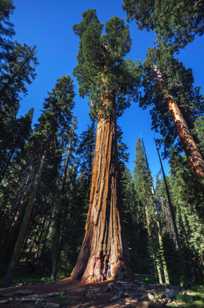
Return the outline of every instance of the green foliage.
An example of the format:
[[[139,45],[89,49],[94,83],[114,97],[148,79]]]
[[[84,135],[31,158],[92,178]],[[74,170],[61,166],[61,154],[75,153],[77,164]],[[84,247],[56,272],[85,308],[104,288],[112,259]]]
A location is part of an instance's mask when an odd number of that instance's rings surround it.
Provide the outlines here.
[[[195,122],[194,129],[195,132],[194,133],[197,137],[198,139],[201,152],[203,155],[204,157],[204,138],[203,140],[204,132],[204,116],[199,116],[196,120]]]
[[[173,46],[174,49],[182,48],[188,43],[192,41],[195,37],[204,34],[204,1],[198,1],[178,0],[180,1],[172,0],[165,0],[161,1],[155,0],[124,0],[124,8],[127,12],[129,18],[135,20],[137,24],[140,29],[146,28],[147,30],[151,30],[155,31],[159,40],[170,46]]]
[[[0,167],[0,171],[2,175],[6,172],[5,171],[18,152],[23,149],[28,133],[30,123],[26,128],[26,116],[19,119],[17,117],[21,95],[26,93],[27,87],[32,81],[35,76],[35,66],[37,61],[35,55],[35,49],[24,44],[20,44],[12,39],[15,33],[13,25],[10,22],[10,15],[13,9],[12,2],[7,0],[2,0],[0,6],[0,161],[1,159]]]
[[[128,17],[130,19],[135,19],[136,22],[139,28],[142,29],[145,27],[149,30],[153,28],[153,24],[154,16],[153,17],[154,11],[154,0],[137,1],[135,0],[124,0],[123,8],[127,11]]]
[[[8,50],[9,52],[12,48],[12,43],[11,39],[12,37],[15,33],[13,25],[10,23],[9,18],[13,10],[13,6],[11,1],[9,0],[2,0],[0,4],[0,38],[1,36],[0,45],[0,65],[2,65],[7,59],[7,58],[9,55]]]
[[[120,196],[122,206],[121,207],[121,214],[122,225],[124,230],[124,234],[126,241],[126,246],[129,265],[133,273],[144,274],[150,272],[148,250],[147,243],[148,237],[143,219],[143,210],[136,191],[135,187],[134,180],[128,169],[124,165],[122,169],[121,168],[120,185],[121,189]]]
[[[76,178],[76,170],[74,154],[76,143],[75,129],[76,125],[72,112],[74,106],[73,101],[74,96],[72,79],[68,76],[64,76],[58,80],[54,89],[50,93],[44,104],[44,111],[41,116],[31,140],[31,146],[29,149],[29,155],[34,158],[33,163],[35,164],[36,158],[45,155],[46,162],[43,169],[42,177],[40,181],[38,193],[36,197],[36,204],[40,205],[35,207],[35,216],[36,222],[32,226],[31,238],[27,240],[28,246],[34,253],[35,262],[39,262],[40,258],[49,260],[46,266],[48,272],[51,259],[47,256],[49,249],[54,253],[54,249],[61,251],[61,236],[68,221],[71,209],[67,204],[73,204],[73,183]],[[35,232],[39,233],[44,218],[44,228],[41,230],[44,241],[48,238],[46,245],[43,243],[43,249],[39,248],[39,252],[36,256],[35,251],[36,244],[35,241]],[[28,259],[32,256],[29,249]],[[52,243],[55,243],[55,246],[52,250]],[[51,229],[47,230],[49,225]],[[35,151],[38,147],[38,152]]]
[[[175,99],[202,153],[204,153],[203,135],[204,131],[204,100],[199,88],[194,87],[193,73],[174,57],[175,51],[203,33],[203,1],[195,1],[186,6],[186,1],[146,1],[124,0],[124,5],[130,19],[135,19],[139,27],[155,31],[157,35],[157,48],[150,49],[143,65],[129,61],[126,57],[132,45],[128,28],[124,21],[114,16],[104,26],[99,20],[94,10],[85,11],[81,22],[73,27],[80,40],[78,63],[74,71],[79,83],[80,94],[89,98],[92,118],[116,114],[116,119],[132,101],[139,99],[142,108],[151,108],[152,126],[159,133],[165,146],[165,153],[171,157],[171,170],[167,179],[176,214],[176,223],[181,241],[180,251],[175,249],[172,223],[163,179],[157,178],[156,193],[143,142],[137,140],[135,170],[132,176],[125,164],[128,156],[126,147],[122,140],[122,132],[118,125],[116,131],[118,159],[118,171],[120,175],[120,185],[119,196],[121,203],[121,216],[131,270],[142,275],[144,282],[152,282],[154,276],[161,282],[168,282],[168,274],[172,282],[197,282],[203,280],[203,255],[204,251],[203,206],[203,183],[194,176],[188,168],[185,156],[178,153],[183,150],[178,138],[174,123],[167,108],[166,99],[170,95]],[[10,21],[10,15],[14,9],[11,0],[1,0],[0,5],[0,208],[0,272],[4,273],[14,250],[15,245],[28,205],[31,204],[32,214],[28,222],[27,233],[22,246],[19,265],[22,281],[26,280],[23,274],[28,273],[31,282],[39,280],[39,275],[43,275],[40,281],[48,282],[47,276],[54,278],[65,276],[75,264],[83,234],[88,204],[92,165],[95,142],[95,121],[77,139],[76,130],[76,120],[73,115],[74,101],[73,82],[69,76],[64,76],[57,81],[56,85],[45,100],[42,113],[37,124],[32,128],[33,109],[21,118],[17,117],[21,96],[27,92],[27,87],[35,76],[35,49],[14,41],[14,28]],[[193,306],[196,302],[187,294],[182,294],[181,299]],[[201,295],[196,293],[198,302],[202,302]],[[43,160],[42,171],[38,178],[39,169]],[[36,194],[32,193],[36,183]],[[112,101],[112,105],[108,105],[107,101]]]
[[[180,283],[184,285],[189,285],[189,283],[197,283],[203,281],[203,275],[202,271],[203,263],[202,259],[203,251],[203,231],[203,202],[204,198],[203,193],[203,186],[189,169],[187,163],[186,158],[174,153],[171,163],[171,172],[167,179],[170,190],[171,197],[174,208],[176,225],[178,230],[179,242],[179,249],[175,250],[172,239],[173,239],[173,231],[168,208],[168,201],[165,195],[164,184],[162,180],[157,181],[156,192],[157,197],[160,201],[161,211],[161,223],[165,241],[165,248],[168,265],[170,272],[171,280],[175,283]]]
[[[146,234],[147,239],[146,241],[146,245],[143,249],[148,251],[147,256],[147,261],[149,273],[153,274],[153,275],[157,276],[157,268],[156,268],[158,248],[157,236],[156,215],[153,193],[153,184],[151,174],[149,167],[145,150],[144,145],[141,139],[138,139],[136,145],[136,158],[134,176],[134,182],[136,193],[138,197],[138,203],[137,210],[139,217],[140,229],[143,229]]]
[[[152,126],[160,135],[165,148],[165,154],[170,154],[172,150],[176,147],[178,151],[182,150],[182,146],[178,137],[178,136],[174,121],[168,109],[167,98],[169,95],[173,97],[180,109],[186,122],[194,135],[196,132],[193,128],[198,117],[202,116],[204,113],[204,98],[200,92],[200,88],[194,86],[194,81],[193,74],[191,69],[186,69],[183,64],[174,57],[172,55],[171,51],[161,48],[159,49],[149,49],[149,51],[143,67],[142,82],[142,90],[140,98],[140,105],[144,108],[150,107]]]
[[[202,286],[195,286],[191,288],[183,291],[180,291],[173,303],[168,304],[167,307],[176,307],[185,308],[183,307],[192,308],[199,308],[203,307],[204,303],[204,287]]]
[[[135,184],[138,194],[138,195],[144,204],[146,204],[146,200],[152,202],[152,188],[153,186],[152,179],[151,175],[146,156],[142,140],[138,139],[137,141],[136,148],[136,160],[135,171],[135,175],[134,180],[135,178]]]
[[[80,177],[82,177],[87,180],[88,187],[90,183],[91,173],[92,163],[93,159],[95,144],[95,122],[93,119],[91,124],[87,129],[87,130],[82,133],[80,137],[77,153],[79,161],[79,169]]]
[[[95,10],[89,10],[83,14],[83,18],[82,22],[74,26],[74,31],[80,38],[80,47],[78,57],[78,64],[74,71],[75,76],[77,77],[79,82],[80,94],[83,96],[87,95],[90,99],[91,111],[94,116],[97,117],[99,109],[105,111],[103,104],[104,97],[111,96],[115,101],[116,113],[120,115],[125,108],[130,104],[129,99],[130,97],[134,99],[137,97],[137,90],[139,79],[140,66],[131,62],[123,59],[130,49],[130,40],[128,28],[122,20],[116,17],[111,18],[103,30],[104,27],[97,18]]]
[[[192,252],[199,257],[203,256],[204,250],[204,231],[202,218],[199,218],[199,211],[203,204],[204,197],[202,184],[199,183],[188,170],[187,168],[185,159],[175,157],[173,163],[173,168],[171,180],[171,185],[173,194],[174,202],[177,208],[177,215],[178,223],[180,226],[180,235],[183,239],[182,243],[185,243]]]
[[[189,69],[186,69],[182,63],[175,58],[174,54],[181,48],[191,41],[198,35],[202,35],[204,31],[204,1],[193,1],[190,3],[186,0],[173,1],[169,0],[160,1],[154,0],[143,1],[129,0],[124,0],[124,8],[127,12],[129,19],[134,20],[140,29],[153,30],[156,34],[156,48],[149,49],[143,68],[142,86],[140,98],[140,105],[143,107],[150,107],[152,122],[152,126],[161,136],[160,143],[163,143],[165,156],[171,156],[171,153],[175,148],[178,152],[184,150],[179,138],[177,128],[168,108],[167,97],[171,96],[178,106],[194,140],[199,140],[198,131],[194,128],[197,118],[203,116],[204,112],[204,100],[199,88],[194,86],[193,72]]]
[[[64,206],[69,202],[73,205],[74,194],[73,182],[76,181],[76,172],[77,168],[74,164],[73,152],[75,151],[76,142],[75,127],[75,120],[72,113],[74,93],[72,80],[67,75],[58,80],[56,86],[45,101],[43,111],[38,123],[35,127],[33,133],[30,137],[16,165],[12,165],[7,173],[1,189],[1,200],[6,207],[1,208],[1,219],[7,223],[7,225],[3,224],[3,231],[1,239],[1,243],[4,250],[0,257],[2,263],[7,263],[13,252],[13,248],[21,225],[25,210],[29,202],[32,202],[32,222],[30,221],[24,248],[22,252],[22,260],[26,260],[27,264],[31,263],[34,267],[42,259],[41,266],[45,265],[44,269],[48,274],[51,261],[47,254],[50,246],[50,231],[53,219],[59,224],[63,219],[63,223],[60,227],[60,233],[71,218],[69,210],[72,211],[71,207]],[[31,201],[34,180],[44,156],[44,162],[42,172],[37,184],[38,186],[37,193]],[[66,182],[64,182],[64,167],[66,159],[69,159],[69,168],[67,169]],[[7,232],[7,238],[9,238],[9,246],[5,241],[5,232]],[[65,184],[68,189],[64,190]],[[42,268],[39,265],[39,272]]]

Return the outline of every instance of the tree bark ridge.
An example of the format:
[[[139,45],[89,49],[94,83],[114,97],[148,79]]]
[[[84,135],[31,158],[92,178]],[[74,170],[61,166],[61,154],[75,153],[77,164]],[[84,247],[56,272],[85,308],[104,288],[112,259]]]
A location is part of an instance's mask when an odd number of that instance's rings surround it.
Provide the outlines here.
[[[118,204],[118,181],[117,158],[116,129],[116,120],[113,112],[105,118],[100,112],[98,118],[98,123],[96,135],[96,141],[95,152],[92,171],[91,189],[90,194],[89,207],[85,231],[85,235],[77,262],[71,275],[72,279],[77,279],[86,282],[97,282],[114,279],[120,273],[124,272],[125,266],[124,267],[123,246]]]
[[[189,130],[188,126],[177,104],[171,96],[168,96],[167,100],[168,106],[168,108],[171,113],[177,129],[178,134],[180,138],[182,144],[187,154],[189,162],[193,171],[200,177],[204,177],[204,160],[196,143],[190,131]]]

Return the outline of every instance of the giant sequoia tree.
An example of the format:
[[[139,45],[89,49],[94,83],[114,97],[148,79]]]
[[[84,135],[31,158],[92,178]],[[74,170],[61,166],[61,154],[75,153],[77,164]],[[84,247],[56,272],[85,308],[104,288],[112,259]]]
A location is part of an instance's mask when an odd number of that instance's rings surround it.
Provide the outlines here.
[[[89,206],[84,238],[78,258],[77,262],[71,275],[72,279],[80,279],[86,282],[93,282],[116,278],[118,274],[123,272],[125,267],[124,254],[124,250],[119,213],[118,169],[117,160],[117,137],[116,124],[117,118],[129,104],[129,99],[134,96],[137,91],[138,69],[133,63],[123,60],[130,48],[130,41],[129,32],[123,21],[114,16],[106,25],[104,30],[93,9],[83,13],[83,20],[73,28],[75,32],[80,38],[80,48],[78,56],[78,64],[75,70],[75,74],[78,79],[80,88],[80,94],[89,98],[92,115],[96,117],[98,122],[96,133],[96,141],[94,159],[92,169],[92,175],[90,193]]]
[[[197,35],[203,34],[204,30],[204,15],[203,13],[204,1],[188,1],[184,0],[174,1],[146,1],[124,0],[124,8],[127,12],[130,19],[134,19],[140,29],[152,30],[156,32],[158,49],[150,52],[144,66],[145,77],[144,80],[145,95],[142,104],[154,105],[152,112],[152,119],[153,125],[164,137],[165,145],[173,143],[178,136],[185,152],[188,158],[192,169],[197,176],[204,177],[204,161],[195,137],[192,133],[192,128],[197,117],[203,115],[203,99],[199,93],[199,89],[194,87],[193,82],[193,76],[191,70],[187,69],[177,60],[173,56],[174,52],[179,48],[184,46],[189,42]]]
[[[204,177],[204,160],[199,147],[199,144],[193,130],[196,120],[203,115],[204,111],[203,103],[204,99],[200,92],[199,88],[194,87],[194,81],[191,69],[186,69],[183,64],[173,57],[171,52],[166,49],[161,48],[159,49],[150,49],[144,64],[143,77],[143,81],[142,82],[144,91],[142,93],[140,101],[141,106],[144,107],[150,106],[151,110],[152,124],[153,128],[161,134],[166,151],[167,154],[170,154],[172,149],[176,147],[179,150],[184,150],[190,164],[191,168],[197,176]]]

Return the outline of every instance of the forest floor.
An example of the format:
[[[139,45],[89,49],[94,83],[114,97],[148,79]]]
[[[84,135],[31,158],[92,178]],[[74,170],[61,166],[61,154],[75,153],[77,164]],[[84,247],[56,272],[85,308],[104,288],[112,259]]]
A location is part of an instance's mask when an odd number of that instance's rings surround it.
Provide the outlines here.
[[[181,290],[176,287],[165,287],[160,285],[152,284],[145,285],[144,283],[136,281],[115,281],[97,284],[93,284],[85,285],[71,282],[69,279],[65,279],[56,283],[50,283],[23,285],[19,285],[12,287],[0,289],[0,307],[5,308],[82,308],[114,308],[133,307],[138,308],[185,307],[199,308],[204,307],[204,288],[195,291],[191,290]]]

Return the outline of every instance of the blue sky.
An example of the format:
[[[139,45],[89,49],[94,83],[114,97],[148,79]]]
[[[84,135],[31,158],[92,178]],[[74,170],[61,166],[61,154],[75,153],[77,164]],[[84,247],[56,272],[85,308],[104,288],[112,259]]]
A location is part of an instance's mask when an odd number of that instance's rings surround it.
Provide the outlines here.
[[[35,109],[34,120],[37,121],[42,109],[42,104],[47,94],[53,87],[57,79],[65,74],[71,75],[77,61],[78,45],[78,39],[74,34],[72,29],[74,24],[80,21],[82,13],[88,9],[96,9],[98,16],[102,22],[105,22],[114,15],[122,18],[126,18],[125,12],[122,9],[122,0],[110,0],[108,1],[96,0],[14,0],[14,4],[16,8],[12,16],[12,22],[14,23],[16,32],[16,39],[20,42],[37,46],[37,55],[39,63],[37,67],[37,77],[28,90],[28,95],[22,99],[20,114],[24,113],[33,106]],[[148,111],[141,110],[136,104],[133,104],[118,121],[121,126],[124,134],[124,142],[127,144],[129,153],[129,168],[133,171],[135,156],[135,142],[138,137],[143,138],[146,148],[151,169],[154,176],[159,172],[159,164],[154,145],[154,140],[155,134],[151,130],[151,123]],[[203,37],[197,39],[186,47],[179,56],[186,66],[190,67],[194,70],[195,84],[199,86],[204,90],[204,42]],[[133,60],[143,60],[146,54],[147,48],[153,46],[154,38],[154,34],[138,30],[134,22],[131,22],[130,28],[132,39],[132,48],[128,57]],[[76,95],[74,112],[78,120],[78,132],[85,130],[89,122],[88,109],[87,101],[80,98]],[[167,161],[165,165],[167,169]]]

